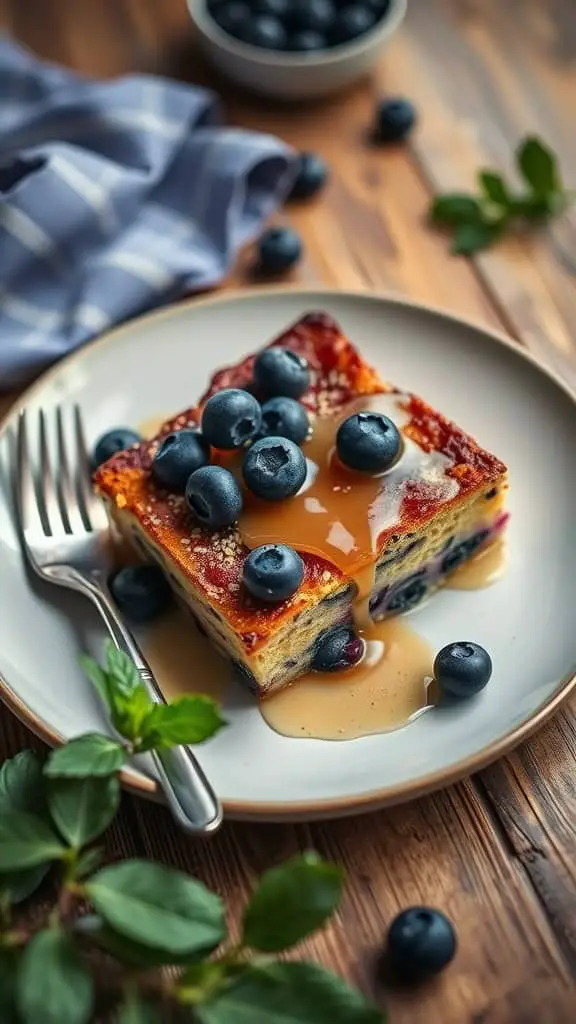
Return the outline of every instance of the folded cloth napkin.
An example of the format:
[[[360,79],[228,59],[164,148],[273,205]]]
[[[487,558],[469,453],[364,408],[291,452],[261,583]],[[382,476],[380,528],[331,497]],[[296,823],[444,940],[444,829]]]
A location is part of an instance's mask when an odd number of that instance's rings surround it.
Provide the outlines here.
[[[215,286],[228,271],[239,248],[257,234],[262,223],[284,197],[293,177],[293,151],[272,136],[221,126],[217,98],[210,91],[136,73],[112,81],[91,81],[67,70],[40,61],[5,38],[0,38],[0,389],[16,386],[83,342],[129,316],[187,293]]]

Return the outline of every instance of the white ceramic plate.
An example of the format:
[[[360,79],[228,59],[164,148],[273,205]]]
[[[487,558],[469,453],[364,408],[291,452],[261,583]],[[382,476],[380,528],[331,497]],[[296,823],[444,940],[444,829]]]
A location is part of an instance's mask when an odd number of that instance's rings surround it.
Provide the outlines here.
[[[420,393],[510,465],[509,569],[501,581],[486,591],[443,591],[413,617],[414,626],[438,649],[454,639],[472,639],[487,647],[494,660],[494,678],[479,698],[448,712],[427,714],[397,732],[340,743],[281,737],[267,727],[250,698],[239,693],[228,713],[230,727],[199,749],[199,757],[233,817],[270,819],[337,816],[396,802],[445,784],[486,764],[516,743],[552,712],[574,683],[576,580],[576,475],[574,471],[575,401],[562,385],[505,339],[440,313],[395,300],[341,292],[259,291],[184,304],[131,323],[61,363],[29,391],[24,401],[29,408],[68,400],[81,403],[90,440],[114,424],[130,425],[193,404],[214,368],[257,348],[307,310],[324,308],[335,316],[368,360],[397,384]],[[98,646],[99,624],[79,597],[32,585],[24,570],[4,479],[0,495],[0,674],[4,699],[30,727],[50,742],[106,727],[98,702],[78,668],[78,651]],[[125,780],[144,795],[155,792],[152,779],[132,770]],[[0,432],[0,452],[6,465],[10,418]]]

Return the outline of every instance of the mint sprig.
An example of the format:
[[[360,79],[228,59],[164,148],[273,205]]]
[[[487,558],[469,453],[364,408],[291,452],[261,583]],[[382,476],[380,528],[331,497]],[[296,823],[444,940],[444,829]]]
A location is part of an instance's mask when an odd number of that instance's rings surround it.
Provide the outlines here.
[[[109,648],[105,667],[86,660],[84,664],[104,700],[120,739],[88,733],[52,752],[45,763],[30,751],[18,755],[0,768],[0,1000],[2,1024],[90,1024],[102,994],[113,1024],[166,1024],[186,1020],[198,1024],[383,1024],[383,1015],[343,981],[314,963],[276,963],[273,958],[324,926],[338,906],[344,881],[342,870],[309,851],[265,872],[243,914],[240,942],[230,941],[222,898],[179,871],[144,860],[129,860],[101,867],[104,852],[95,843],[114,820],[120,797],[119,771],[133,752],[204,740],[223,725],[218,708],[207,698],[191,696],[167,705],[155,705],[143,690],[135,666]],[[59,877],[55,904],[32,915],[34,927],[13,908],[20,897],[31,895],[49,869]],[[98,992],[105,976],[106,992]]]
[[[519,143],[515,155],[517,168],[524,187],[521,191],[517,190],[497,171],[486,169],[479,170],[477,177],[479,189],[477,195],[455,192],[437,196],[431,203],[429,214],[431,222],[448,229],[452,235],[452,253],[469,256],[486,249],[508,231],[518,226],[538,223],[560,213],[568,207],[572,197],[562,183],[557,158],[551,149],[537,137],[527,137]]]

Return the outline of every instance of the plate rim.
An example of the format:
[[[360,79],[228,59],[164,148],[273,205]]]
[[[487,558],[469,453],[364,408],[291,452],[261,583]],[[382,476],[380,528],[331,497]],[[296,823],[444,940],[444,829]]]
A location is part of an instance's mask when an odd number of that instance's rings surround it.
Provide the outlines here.
[[[420,312],[482,334],[526,361],[558,387],[576,407],[576,394],[559,374],[513,338],[476,320],[387,291],[369,292],[364,289],[345,289],[327,286],[293,284],[276,287],[250,287],[202,297],[194,296],[142,314],[92,339],[48,368],[29,385],[0,419],[0,440],[7,434],[15,415],[48,383],[94,347],[114,343],[121,335],[138,329],[142,323],[157,323],[185,310],[230,302],[280,298],[287,294],[296,296],[312,294],[347,299],[360,299],[378,305],[382,303]],[[227,817],[245,820],[271,820],[282,821],[326,818],[365,812],[412,800],[451,785],[491,764],[528,738],[548,720],[576,688],[576,666],[558,684],[557,688],[537,711],[529,715],[498,739],[453,765],[407,782],[375,788],[353,796],[297,801],[249,801],[227,800],[222,803]],[[51,747],[59,746],[65,739],[24,702],[4,676],[0,673],[0,699],[26,727]],[[132,792],[149,799],[161,800],[158,784],[152,779],[131,769],[121,769],[120,782]]]

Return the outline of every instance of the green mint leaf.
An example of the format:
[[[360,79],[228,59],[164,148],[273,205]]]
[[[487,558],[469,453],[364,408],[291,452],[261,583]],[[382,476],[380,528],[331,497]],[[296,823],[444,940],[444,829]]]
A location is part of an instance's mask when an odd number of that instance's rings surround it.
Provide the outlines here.
[[[22,958],[18,979],[18,1009],[23,1021],[33,1024],[88,1024],[92,1017],[93,999],[93,986],[90,974],[80,958],[70,937],[58,929],[39,931],[28,944]]]
[[[122,768],[126,760],[126,750],[122,745],[110,737],[97,733],[88,733],[71,740],[50,752],[44,771],[45,775],[51,778],[60,777],[67,777],[79,779],[87,777],[100,777],[113,775]]]
[[[50,827],[39,817],[19,811],[5,811],[0,816],[0,872],[18,871],[61,859],[67,850]]]
[[[59,778],[51,779],[48,789],[48,802],[53,821],[66,842],[75,849],[80,849],[98,837],[109,827],[117,812],[120,800],[120,784],[115,776],[76,779],[68,778]]]
[[[75,931],[90,938],[91,942],[112,956],[119,962],[131,967],[143,969],[151,969],[171,965],[186,966],[197,958],[197,954],[179,956],[159,949],[152,949],[124,936],[106,925],[101,917],[96,914],[89,914],[77,920],[74,926]]]
[[[130,698],[142,685],[137,669],[133,661],[122,651],[116,648],[112,642],[108,641],[106,648],[107,670],[109,684],[113,686],[114,690],[126,698]]]
[[[17,905],[27,899],[38,889],[48,872],[50,865],[44,864],[21,871],[12,872],[0,875],[0,899],[5,892],[9,901],[13,905]]]
[[[132,992],[127,994],[125,999],[119,1010],[114,1024],[162,1024],[162,1020],[156,1007],[144,1000],[143,996],[137,992]]]
[[[227,935],[223,904],[219,897],[182,873],[143,860],[130,860],[123,863],[105,868],[86,884],[87,892],[96,910],[110,927],[124,936],[152,949],[162,950],[172,955],[182,955],[213,951]]]
[[[540,197],[547,196],[551,193],[562,191],[562,187],[556,157],[552,150],[536,137],[528,137],[520,143],[516,153],[517,165],[522,176],[535,194]]]
[[[97,662],[92,658],[86,655],[80,656],[80,664],[89,680],[92,682],[107,710],[113,711],[114,707],[107,674]]]
[[[103,853],[100,848],[96,847],[82,851],[78,857],[75,867],[74,874],[75,880],[81,880],[92,874],[100,865],[102,861]]]
[[[18,1024],[16,1001],[16,985],[19,957],[19,953],[14,950],[0,950],[0,1008],[2,1024]]]
[[[487,248],[496,240],[501,230],[501,224],[478,223],[476,224],[461,224],[455,230],[451,249],[454,254],[470,256]]]
[[[437,196],[431,203],[429,214],[431,219],[434,223],[446,225],[455,225],[481,222],[483,218],[483,210],[481,204],[474,196],[458,193]]]
[[[332,914],[340,901],[343,884],[343,872],[335,866],[325,862],[315,853],[308,853],[294,858],[264,874],[244,914],[243,929],[243,941],[245,945],[264,952],[278,952],[294,945],[320,928]]]
[[[194,1007],[195,1018],[202,1024],[291,1024],[383,1024],[385,1018],[377,1009],[370,1007],[359,993],[350,988],[340,979],[318,966],[304,963],[278,963],[267,966],[248,968],[236,981],[209,1000]]]
[[[5,761],[0,768],[0,813],[9,809],[41,814],[45,809],[45,804],[42,772],[43,768],[42,761],[33,751],[24,750],[12,758]]]
[[[478,175],[478,179],[484,196],[491,202],[507,210],[513,211],[514,202],[513,198],[503,177],[498,173],[488,170],[481,170]]]
[[[140,731],[141,739],[141,749],[164,749],[183,744],[198,744],[211,737],[225,725],[215,702],[208,697],[201,695],[189,695],[178,699],[169,704],[156,704],[148,714],[142,723]]]

